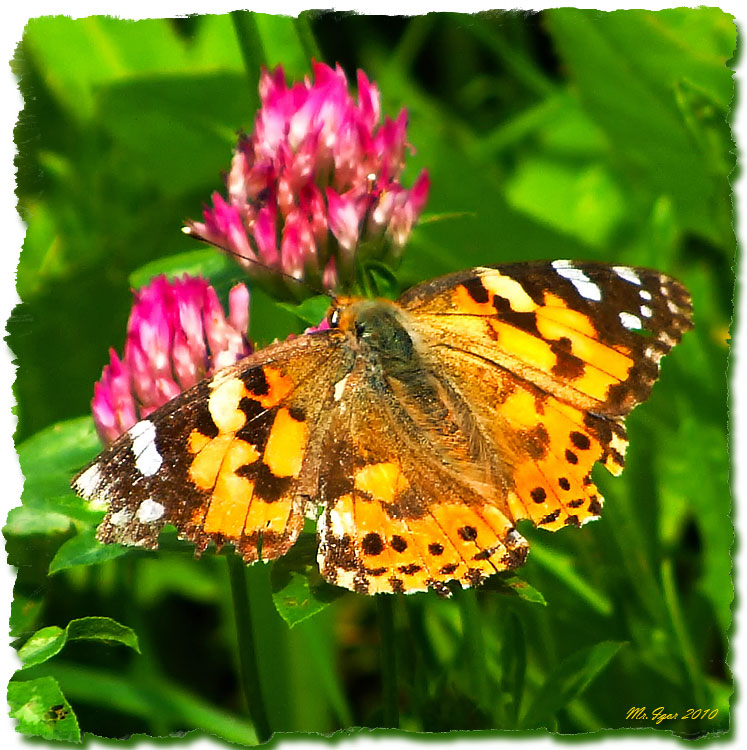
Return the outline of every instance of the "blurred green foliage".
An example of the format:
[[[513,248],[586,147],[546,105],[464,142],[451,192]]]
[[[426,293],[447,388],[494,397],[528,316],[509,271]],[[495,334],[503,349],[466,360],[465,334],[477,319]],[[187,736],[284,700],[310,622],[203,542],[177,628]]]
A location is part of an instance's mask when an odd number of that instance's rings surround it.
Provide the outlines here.
[[[397,277],[402,286],[458,268],[505,261],[566,257],[655,266],[680,278],[693,293],[696,328],[666,362],[650,402],[631,415],[629,464],[622,478],[596,477],[608,501],[601,522],[552,534],[525,528],[533,552],[517,576],[442,601],[430,593],[392,598],[388,623],[377,619],[377,601],[330,588],[314,570],[310,535],[285,560],[245,570],[258,673],[248,676],[262,690],[271,731],[329,732],[345,727],[398,725],[409,730],[546,728],[563,733],[644,726],[692,737],[727,730],[732,680],[726,661],[732,599],[726,379],[735,251],[729,179],[735,162],[729,124],[736,31],[732,17],[715,8],[603,13],[566,8],[535,14],[499,12],[475,16],[436,14],[409,19],[309,13],[298,19],[242,15],[128,22],[105,17],[30,20],[13,65],[26,103],[16,130],[19,210],[29,226],[16,278],[21,302],[8,322],[9,342],[17,358],[17,443],[26,480],[22,506],[10,512],[4,529],[10,561],[18,570],[10,629],[23,653],[37,653],[10,682],[9,701],[20,732],[77,741],[81,730],[107,736],[200,729],[229,741],[252,744],[258,739],[242,697],[231,583],[225,554],[193,560],[190,548],[165,532],[158,554],[95,545],[92,534],[101,514],[83,507],[67,489],[70,476],[98,450],[87,407],[110,346],[121,349],[133,286],[162,271],[203,270],[224,290],[239,271],[179,232],[183,219],[197,216],[228,165],[237,130],[252,127],[258,71],[244,60],[282,63],[291,78],[308,73],[311,57],[343,65],[351,78],[359,66],[380,85],[387,114],[407,106],[413,147],[405,182],[427,166],[433,179],[428,214],[414,234]],[[303,319],[254,290],[251,331],[260,344],[304,328]],[[140,651],[68,636],[93,616]],[[654,722],[626,717],[632,706],[684,715],[688,708],[708,710],[696,718]]]

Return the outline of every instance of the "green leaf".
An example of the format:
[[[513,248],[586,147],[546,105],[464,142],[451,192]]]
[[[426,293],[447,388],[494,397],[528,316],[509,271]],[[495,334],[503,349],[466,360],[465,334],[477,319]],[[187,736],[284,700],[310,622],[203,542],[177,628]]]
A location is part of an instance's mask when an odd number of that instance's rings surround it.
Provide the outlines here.
[[[488,578],[482,586],[480,590],[488,591],[499,594],[521,598],[526,601],[546,606],[547,602],[539,591],[514,573],[502,573]]]
[[[712,208],[712,196],[723,188],[704,158],[676,102],[676,88],[684,78],[709,92],[713,99],[722,103],[724,116],[733,91],[732,74],[725,63],[733,54],[736,37],[732,19],[718,9],[685,9],[657,12],[635,10],[606,13],[568,8],[548,10],[545,17],[559,53],[570,74],[583,106],[614,147],[615,156],[638,191],[649,190],[651,199],[665,193],[673,196],[682,225],[719,241],[719,227]],[[709,41],[716,27],[731,26],[716,47]],[[679,28],[687,28],[687,39],[679,39]]]
[[[294,314],[304,322],[312,326],[317,326],[323,321],[330,306],[330,298],[323,295],[308,298],[299,304],[295,305],[290,303],[279,302],[278,306]]]
[[[7,699],[10,706],[10,715],[18,721],[17,731],[26,735],[67,742],[80,742],[81,736],[76,716],[63,694],[57,682],[53,677],[47,676],[27,681],[13,680],[8,685]]]
[[[325,582],[319,573],[315,558],[317,542],[314,534],[303,534],[287,554],[274,563],[271,574],[271,584],[273,601],[278,612],[288,625],[292,627],[323,610],[333,601],[343,595],[344,591]]]
[[[521,728],[530,728],[546,726],[556,713],[582,694],[596,677],[602,672],[624,644],[620,642],[603,641],[590,647],[582,649],[563,660],[544,682],[542,686],[534,695],[534,699],[522,717]]]
[[[132,629],[108,617],[91,616],[73,620],[67,625],[68,640],[97,640],[112,643],[119,643],[127,646],[140,653],[137,635]]]
[[[130,647],[140,653],[137,636],[132,629],[123,625],[108,617],[86,617],[70,621],[65,629],[55,626],[50,626],[43,628],[32,635],[19,650],[18,654],[25,668],[41,664],[60,652],[69,640],[96,640],[108,642],[117,642]]]
[[[21,469],[26,479],[22,496],[22,503],[37,507],[47,506],[50,498],[73,495],[69,485],[71,477],[102,448],[94,427],[92,418],[88,416],[73,419],[55,424],[37,433],[18,446],[18,452]],[[82,500],[79,508],[85,507]]]
[[[67,516],[54,512],[34,509],[27,506],[20,506],[9,511],[6,524],[3,528],[3,535],[27,536],[37,534],[48,534],[63,533],[70,528],[71,519]]]
[[[39,593],[35,592],[33,596],[28,596],[20,592],[16,589],[11,606],[10,623],[10,634],[13,638],[24,637],[33,630],[38,620],[42,610],[44,602]]]
[[[95,529],[87,529],[62,544],[49,565],[49,575],[53,574],[65,569],[83,565],[90,565],[108,561],[131,552],[133,548],[112,543],[104,545],[95,538]]]
[[[240,273],[238,266],[225,254],[214,248],[210,247],[192,250],[151,261],[132,272],[129,277],[129,283],[135,290],[147,285],[155,276],[164,275],[170,280],[183,275],[200,276],[209,280],[213,286],[217,286],[218,280],[232,282]]]
[[[236,95],[243,90],[244,79],[239,73],[221,72],[190,76],[187,82],[183,74],[134,79],[113,83],[99,92],[98,109],[102,125],[111,135],[117,147],[125,150],[127,157],[148,170],[155,185],[166,195],[180,195],[189,190],[221,187],[220,172],[229,168],[238,128],[250,126],[254,115],[246,96]],[[216,106],[205,106],[203,102],[217,102]]]
[[[63,648],[67,640],[67,632],[58,626],[49,626],[42,629],[33,634],[19,650],[18,655],[25,666],[32,666],[43,662],[55,655]]]
[[[176,36],[173,25],[164,20],[147,19],[136,22],[126,22],[112,17],[99,15],[78,19],[60,16],[50,16],[31,19],[24,33],[24,47],[45,72],[47,84],[61,105],[75,118],[87,118],[93,113],[96,89],[109,82],[137,74],[175,72],[186,69],[186,59],[183,46]]]
[[[625,217],[626,209],[624,195],[605,166],[599,163],[581,168],[543,157],[529,157],[520,164],[513,176],[507,183],[506,192],[509,203],[515,208],[559,230],[575,236],[592,246],[601,247],[609,245],[614,231]]]

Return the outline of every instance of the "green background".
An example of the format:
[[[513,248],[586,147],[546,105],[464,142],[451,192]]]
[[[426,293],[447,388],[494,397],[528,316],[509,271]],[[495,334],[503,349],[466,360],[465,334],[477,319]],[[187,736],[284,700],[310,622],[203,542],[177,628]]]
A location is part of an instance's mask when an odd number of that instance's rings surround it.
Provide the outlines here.
[[[17,440],[26,479],[22,508],[11,511],[5,529],[10,560],[19,570],[10,626],[19,648],[39,629],[56,625],[55,638],[83,617],[109,617],[135,631],[138,646],[99,633],[71,639],[15,674],[10,708],[26,732],[75,739],[72,725],[105,736],[201,729],[229,740],[251,742],[255,735],[240,678],[236,626],[236,571],[225,554],[193,561],[189,548],[167,534],[160,553],[97,548],[90,539],[97,519],[65,490],[69,477],[98,450],[86,413],[109,346],[122,349],[131,288],[160,266],[173,272],[213,261],[179,229],[221,185],[238,129],[250,129],[257,104],[257,63],[283,64],[290,79],[309,73],[311,57],[343,65],[351,82],[358,66],[379,84],[386,114],[408,107],[412,145],[405,185],[427,166],[432,184],[428,205],[396,275],[401,286],[469,265],[567,257],[655,267],[679,277],[693,293],[696,327],[666,361],[653,396],[627,420],[631,442],[626,472],[617,480],[594,470],[607,501],[601,522],[552,534],[525,528],[533,549],[518,578],[491,591],[463,592],[446,601],[427,594],[377,600],[322,588],[307,564],[310,547],[281,565],[252,567],[246,572],[257,658],[250,681],[263,695],[271,730],[330,732],[345,726],[399,727],[410,730],[547,728],[565,733],[643,726],[694,737],[727,729],[732,681],[726,661],[731,614],[731,508],[726,424],[728,337],[733,302],[735,247],[729,180],[735,157],[727,120],[734,95],[730,61],[737,41],[733,19],[716,8],[605,12],[568,10],[393,18],[327,14],[290,18],[238,15],[130,22],[107,18],[31,20],[13,62],[25,103],[16,131],[19,209],[28,228],[16,279],[21,302],[8,321],[9,343],[17,359]],[[251,336],[261,344],[304,328],[302,322],[253,289]],[[711,719],[651,721],[625,718],[633,706],[676,713],[707,708]],[[69,700],[72,714],[56,723],[39,708]],[[219,290],[240,271],[219,262]]]

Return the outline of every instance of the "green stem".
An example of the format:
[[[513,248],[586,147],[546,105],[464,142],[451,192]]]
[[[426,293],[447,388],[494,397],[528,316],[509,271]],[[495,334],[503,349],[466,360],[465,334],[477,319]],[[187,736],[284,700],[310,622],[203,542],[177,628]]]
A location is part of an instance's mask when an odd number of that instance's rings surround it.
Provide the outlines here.
[[[397,669],[394,639],[393,596],[385,594],[376,595],[377,617],[379,626],[381,649],[381,664],[384,726],[388,728],[399,728],[399,716],[397,682]]]
[[[231,554],[227,559],[237,637],[240,679],[248,708],[260,742],[268,741],[272,734],[262,692],[258,679],[259,672],[249,600],[247,592],[246,567],[241,558]]]
[[[261,67],[266,64],[266,55],[254,13],[247,11],[232,11],[230,15],[233,23],[247,75],[249,88],[253,96],[258,96],[258,91]]]
[[[494,26],[490,26],[484,23],[474,23],[467,28],[495,55],[506,68],[510,70],[526,88],[533,91],[538,97],[546,97],[555,92],[556,88],[552,82],[537,66],[533,60],[520,49],[510,44],[503,36],[500,30]]]
[[[467,662],[470,666],[470,676],[472,684],[472,689],[478,705],[482,708],[488,707],[488,684],[486,668],[486,658],[480,611],[476,592],[472,589],[467,589],[459,592],[459,601],[463,630],[464,645],[467,655]]]
[[[305,55],[309,60],[313,59],[319,62],[323,60],[322,54],[314,35],[310,20],[311,16],[311,11],[303,11],[295,20],[296,29]]]
[[[693,645],[687,630],[677,594],[673,567],[671,559],[666,558],[661,563],[662,586],[667,607],[669,612],[674,633],[679,645],[682,659],[691,682],[695,701],[699,706],[707,703],[706,690],[701,678],[701,674]]]

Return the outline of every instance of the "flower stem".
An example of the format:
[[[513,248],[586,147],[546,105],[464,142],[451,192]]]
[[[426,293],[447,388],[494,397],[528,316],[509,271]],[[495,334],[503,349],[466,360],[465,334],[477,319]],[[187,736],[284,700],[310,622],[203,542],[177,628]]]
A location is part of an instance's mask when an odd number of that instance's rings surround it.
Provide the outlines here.
[[[466,651],[472,685],[471,685],[474,696],[479,707],[484,708],[488,706],[487,695],[487,685],[486,660],[480,610],[476,592],[472,589],[467,589],[459,592],[458,598],[461,615],[465,651]]]
[[[384,726],[388,728],[398,728],[399,724],[398,694],[397,687],[397,669],[394,639],[393,596],[384,594],[376,595],[377,616],[379,627],[381,647],[381,665]]]
[[[247,75],[249,87],[252,96],[257,96],[261,66],[266,64],[266,55],[254,13],[250,11],[232,11],[230,15],[233,23]]]
[[[258,739],[260,743],[268,741],[272,734],[260,685],[257,678],[259,674],[250,606],[247,592],[246,567],[241,558],[236,555],[229,555],[227,559],[237,637],[240,679],[250,716],[253,722]]]
[[[319,62],[323,60],[321,52],[314,36],[311,24],[311,11],[303,11],[295,20],[295,26],[305,54],[311,60],[312,58]]]

